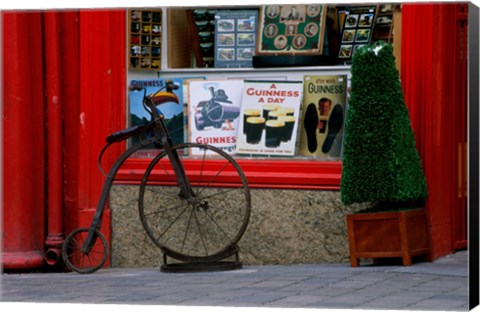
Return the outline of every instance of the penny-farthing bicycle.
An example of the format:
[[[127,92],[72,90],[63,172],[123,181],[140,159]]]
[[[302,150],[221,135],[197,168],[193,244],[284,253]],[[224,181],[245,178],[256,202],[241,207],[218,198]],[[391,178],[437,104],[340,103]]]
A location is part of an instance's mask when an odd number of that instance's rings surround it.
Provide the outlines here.
[[[231,156],[220,149],[206,144],[188,143],[173,145],[162,116],[157,112],[157,106],[172,101],[178,103],[178,98],[172,91],[179,87],[168,81],[164,90],[148,95],[143,87],[135,90],[143,92],[143,105],[152,116],[152,121],[145,125],[132,127],[108,136],[106,145],[99,156],[99,165],[104,152],[110,145],[143,133],[148,137],[128,149],[118,158],[109,171],[90,227],[76,229],[67,236],[62,248],[62,255],[65,263],[70,269],[79,273],[93,273],[104,265],[108,257],[108,242],[100,231],[103,214],[114,178],[121,165],[133,154],[141,149],[154,145],[159,146],[160,150],[148,166],[140,184],[138,206],[141,222],[149,237],[164,254],[164,264],[161,271],[194,270],[211,270],[217,268],[237,268],[241,265],[238,260],[238,249],[237,244],[246,229],[249,219],[251,207],[250,190],[245,176],[239,165]],[[167,265],[167,256],[180,261]],[[223,265],[222,260],[236,255],[236,261],[225,261]]]

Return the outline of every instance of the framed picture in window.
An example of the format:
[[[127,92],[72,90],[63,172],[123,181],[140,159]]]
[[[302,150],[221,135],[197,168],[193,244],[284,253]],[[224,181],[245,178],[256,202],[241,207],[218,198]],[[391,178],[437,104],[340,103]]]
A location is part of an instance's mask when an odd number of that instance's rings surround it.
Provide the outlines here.
[[[281,55],[304,54],[308,55],[317,54],[322,54],[325,29],[326,11],[326,6],[319,4],[309,4],[305,5],[268,5],[261,7],[258,32],[257,37],[257,44],[256,55]]]
[[[341,44],[338,57],[340,61],[350,62],[355,52],[362,46],[370,44],[372,40],[373,26],[374,28],[377,6],[359,6],[357,7],[349,7],[344,10],[340,19],[343,21],[343,25],[341,37]]]
[[[252,61],[256,40],[256,31],[258,20],[258,10],[217,10],[215,16],[215,45],[214,66],[231,68],[240,67],[252,67]]]

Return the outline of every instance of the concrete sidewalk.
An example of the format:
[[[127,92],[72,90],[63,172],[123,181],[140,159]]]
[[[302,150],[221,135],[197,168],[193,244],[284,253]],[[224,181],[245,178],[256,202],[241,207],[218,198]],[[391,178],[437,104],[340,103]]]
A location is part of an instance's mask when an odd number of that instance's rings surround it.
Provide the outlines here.
[[[92,274],[60,273],[2,274],[2,302],[77,303],[126,304],[157,305],[291,308],[427,310],[458,311],[468,311],[468,251],[462,251],[429,263],[417,263],[410,267],[396,266],[363,266],[355,269],[346,264],[332,264],[245,266],[240,270],[200,273],[162,273],[158,268],[144,269],[102,269]]]

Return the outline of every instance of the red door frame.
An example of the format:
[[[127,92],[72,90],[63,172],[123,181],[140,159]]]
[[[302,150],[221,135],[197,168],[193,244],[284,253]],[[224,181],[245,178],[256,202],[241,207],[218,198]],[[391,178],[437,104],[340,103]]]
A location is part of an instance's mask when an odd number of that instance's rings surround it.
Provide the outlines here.
[[[458,178],[458,195],[454,200],[452,215],[453,228],[452,237],[455,249],[462,249],[467,247],[468,239],[467,235],[468,231],[467,220],[468,185],[467,174],[468,133],[467,128],[468,124],[467,119],[467,109],[468,99],[467,100],[468,71],[468,4],[456,6],[456,15],[457,19],[456,28],[456,34],[454,46],[458,47],[455,58],[456,77],[455,98],[460,100],[462,104],[457,116],[458,124],[458,133],[457,137],[459,149],[458,156],[458,169],[456,175]]]
[[[465,175],[466,141],[466,76],[466,41],[459,24],[467,22],[466,3],[450,3],[446,4],[403,4],[402,9],[402,63],[401,74],[406,103],[408,107],[420,154],[423,162],[429,190],[429,195],[426,205],[428,211],[432,244],[432,257],[436,258],[449,253],[466,243],[466,222],[466,205],[461,203],[465,200],[466,179]]]
[[[73,48],[72,54],[66,61],[72,66],[64,70],[69,73],[71,81],[66,81],[64,88],[71,88],[71,94],[66,103],[68,112],[65,116],[65,120],[72,126],[66,134],[65,140],[69,143],[65,150],[67,157],[65,164],[65,170],[69,176],[66,180],[66,187],[65,208],[67,212],[65,234],[78,227],[88,227],[93,217],[103,185],[104,179],[97,166],[97,157],[105,142],[107,135],[125,127],[126,121],[126,88],[125,21],[126,15],[124,10],[82,10],[78,12],[69,12],[70,16],[64,18],[65,25],[76,39],[65,49]],[[103,166],[107,168],[112,165],[116,158],[125,148],[124,143],[112,146],[103,159]],[[102,232],[110,242],[110,209],[105,210],[102,226]]]

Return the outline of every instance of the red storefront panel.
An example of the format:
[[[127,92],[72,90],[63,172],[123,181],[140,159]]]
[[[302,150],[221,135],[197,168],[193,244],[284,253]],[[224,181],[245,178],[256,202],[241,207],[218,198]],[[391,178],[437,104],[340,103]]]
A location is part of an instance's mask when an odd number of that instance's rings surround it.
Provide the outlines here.
[[[3,95],[2,130],[3,134],[2,147],[3,185],[2,208],[2,264],[5,269],[18,269],[40,267],[43,262],[45,232],[44,228],[45,204],[45,163],[44,150],[45,138],[43,130],[44,118],[44,110],[43,101],[44,87],[43,82],[41,17],[41,13],[3,13],[2,17],[3,29],[2,59],[3,65]]]
[[[465,14],[457,15],[465,4],[404,4],[402,10],[402,79],[405,95],[405,100],[409,110],[420,154],[422,158],[429,189],[429,196],[427,202],[434,258],[450,253],[455,247],[455,241],[466,241],[466,232],[454,234],[458,229],[466,228],[465,182],[466,108],[466,70],[466,62],[465,58],[467,46],[464,40],[460,46],[461,30],[459,26],[459,20],[465,23]]]

